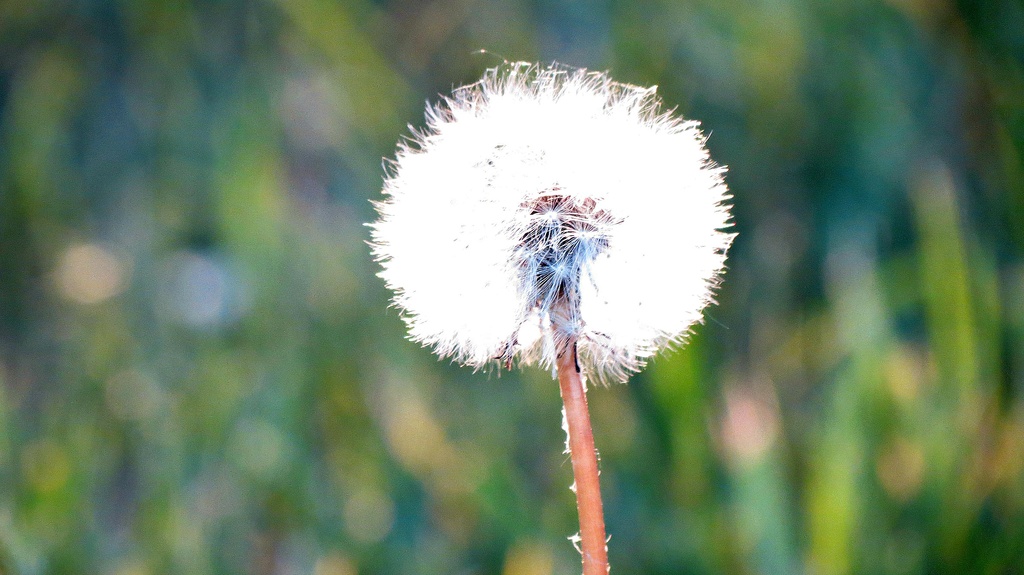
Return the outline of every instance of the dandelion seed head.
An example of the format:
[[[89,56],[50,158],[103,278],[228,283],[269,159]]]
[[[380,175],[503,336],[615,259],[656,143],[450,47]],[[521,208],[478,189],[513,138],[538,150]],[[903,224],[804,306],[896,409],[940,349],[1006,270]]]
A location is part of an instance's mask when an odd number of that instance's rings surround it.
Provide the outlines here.
[[[526,364],[553,365],[556,355],[570,341],[575,341],[589,375],[600,380],[625,380],[659,350],[683,341],[713,297],[731,240],[724,170],[710,161],[698,124],[662,111],[655,90],[614,82],[605,74],[556,66],[544,67],[521,63],[488,70],[480,81],[454,90],[453,95],[427,107],[425,127],[399,146],[384,183],[385,200],[377,204],[380,217],[372,226],[373,250],[414,340],[433,348],[437,354],[471,366]]]

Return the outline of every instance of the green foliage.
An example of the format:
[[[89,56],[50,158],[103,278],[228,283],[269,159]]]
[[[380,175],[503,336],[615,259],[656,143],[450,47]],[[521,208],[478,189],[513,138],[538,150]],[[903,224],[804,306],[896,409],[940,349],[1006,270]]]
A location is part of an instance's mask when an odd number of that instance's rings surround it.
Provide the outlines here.
[[[386,158],[408,123],[420,124],[422,104],[508,57],[606,69],[622,81],[658,86],[663,100],[704,123],[713,157],[728,165],[738,237],[717,306],[686,348],[658,358],[628,385],[591,390],[614,573],[804,573],[811,574],[1024,573],[1024,11],[1019,2],[824,1],[544,2],[123,1],[65,2],[0,2],[0,573],[307,573],[340,575],[385,573],[542,575],[578,571],[578,556],[565,538],[577,529],[556,386],[546,372],[475,373],[442,363],[407,341],[364,243]]]

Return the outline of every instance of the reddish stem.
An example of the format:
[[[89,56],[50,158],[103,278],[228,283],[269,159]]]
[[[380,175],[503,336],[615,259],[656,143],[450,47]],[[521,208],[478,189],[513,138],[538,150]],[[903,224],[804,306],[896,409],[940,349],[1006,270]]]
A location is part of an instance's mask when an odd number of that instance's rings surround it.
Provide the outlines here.
[[[575,340],[557,357],[557,371],[565,412],[579,518],[583,569],[583,575],[607,575],[610,569],[607,557],[607,544],[599,482],[598,462],[588,408],[585,389],[579,368]]]

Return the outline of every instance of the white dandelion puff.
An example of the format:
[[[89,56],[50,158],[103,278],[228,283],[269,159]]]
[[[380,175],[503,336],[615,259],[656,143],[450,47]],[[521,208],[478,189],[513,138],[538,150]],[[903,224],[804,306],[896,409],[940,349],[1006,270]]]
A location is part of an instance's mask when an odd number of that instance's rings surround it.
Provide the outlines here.
[[[551,367],[567,342],[575,342],[587,375],[602,380],[625,380],[659,350],[683,340],[712,299],[731,239],[724,168],[711,162],[698,124],[664,111],[654,89],[618,83],[601,73],[520,63],[488,70],[480,81],[459,89],[426,111],[426,127],[401,144],[386,176],[378,221],[372,224],[372,248],[414,339],[441,355],[471,366],[533,364]]]

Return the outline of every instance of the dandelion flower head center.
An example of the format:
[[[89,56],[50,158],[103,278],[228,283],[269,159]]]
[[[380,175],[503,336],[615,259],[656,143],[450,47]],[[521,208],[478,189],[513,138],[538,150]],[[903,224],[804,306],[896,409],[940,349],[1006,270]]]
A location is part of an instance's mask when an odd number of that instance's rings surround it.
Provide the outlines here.
[[[563,344],[566,338],[579,335],[582,325],[580,315],[580,281],[588,266],[608,245],[609,228],[615,221],[606,211],[597,208],[597,202],[589,197],[577,198],[560,194],[556,187],[521,205],[527,215],[521,237],[514,256],[514,265],[519,268],[523,299],[526,304],[524,317],[541,316],[551,327],[557,344]],[[511,362],[516,346],[511,341],[500,358],[507,364]]]

